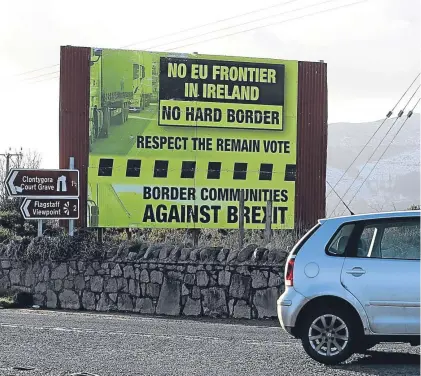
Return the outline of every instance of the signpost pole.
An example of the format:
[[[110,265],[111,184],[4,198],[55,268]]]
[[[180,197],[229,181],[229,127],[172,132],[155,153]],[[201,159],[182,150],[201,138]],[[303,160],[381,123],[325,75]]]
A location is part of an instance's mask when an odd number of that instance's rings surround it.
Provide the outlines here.
[[[74,222],[73,220],[69,220],[69,235],[72,236],[74,235]],[[74,168],[74,157],[70,157],[69,160],[69,168],[73,170]]]
[[[37,235],[38,237],[42,237],[43,231],[43,222],[42,220],[38,220],[38,224]]]

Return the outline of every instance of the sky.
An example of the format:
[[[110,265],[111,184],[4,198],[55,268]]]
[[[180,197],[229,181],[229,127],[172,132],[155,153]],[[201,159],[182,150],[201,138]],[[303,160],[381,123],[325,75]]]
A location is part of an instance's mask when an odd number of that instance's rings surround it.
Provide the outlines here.
[[[23,0],[13,2],[5,1],[0,3],[0,83],[0,102],[2,106],[0,128],[0,152],[9,148],[36,151],[42,155],[42,168],[58,168],[59,79],[58,75],[60,46],[65,45],[116,48],[124,47],[141,50],[189,52],[313,61],[323,60],[327,63],[329,102],[328,122],[367,122],[384,118],[419,72],[420,68],[420,0],[280,0],[240,1],[214,0],[205,4],[196,0],[160,1],[119,0],[118,3],[93,0],[65,2],[54,0]]]

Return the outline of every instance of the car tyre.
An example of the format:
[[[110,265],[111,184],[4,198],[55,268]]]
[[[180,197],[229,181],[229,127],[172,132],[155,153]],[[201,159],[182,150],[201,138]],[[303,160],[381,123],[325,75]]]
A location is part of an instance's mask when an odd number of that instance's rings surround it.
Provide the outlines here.
[[[343,362],[353,355],[356,343],[358,343],[358,328],[352,316],[344,309],[336,308],[318,308],[311,311],[303,321],[301,333],[301,338],[304,349],[309,356],[318,362],[329,365],[334,365]]]

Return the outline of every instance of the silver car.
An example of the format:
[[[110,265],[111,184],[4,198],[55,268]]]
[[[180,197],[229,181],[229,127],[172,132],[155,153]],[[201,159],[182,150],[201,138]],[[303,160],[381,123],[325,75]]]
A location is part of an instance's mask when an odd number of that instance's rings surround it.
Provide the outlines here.
[[[285,291],[277,301],[278,318],[283,329],[295,337],[301,339],[304,348],[308,355],[319,362],[327,364],[337,364],[347,359],[354,353],[363,353],[380,342],[405,342],[415,346],[420,345],[420,211],[409,211],[358,215],[321,220],[295,245],[288,257],[285,268]]]

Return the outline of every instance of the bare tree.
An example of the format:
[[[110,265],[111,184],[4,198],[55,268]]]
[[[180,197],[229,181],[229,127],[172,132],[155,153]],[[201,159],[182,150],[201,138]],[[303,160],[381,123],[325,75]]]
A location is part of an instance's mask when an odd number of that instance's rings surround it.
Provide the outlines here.
[[[9,160],[10,161],[9,168],[28,168],[35,169],[40,167],[41,162],[42,158],[38,151],[34,151],[29,150],[27,151],[13,153],[19,155],[14,157]],[[4,200],[7,196],[6,191],[4,184],[6,177],[7,172],[6,169],[6,158],[0,158],[0,201]]]

